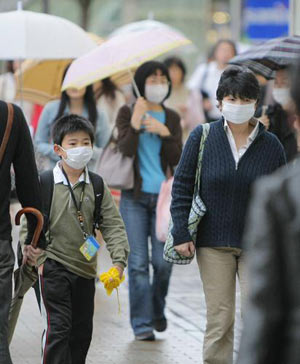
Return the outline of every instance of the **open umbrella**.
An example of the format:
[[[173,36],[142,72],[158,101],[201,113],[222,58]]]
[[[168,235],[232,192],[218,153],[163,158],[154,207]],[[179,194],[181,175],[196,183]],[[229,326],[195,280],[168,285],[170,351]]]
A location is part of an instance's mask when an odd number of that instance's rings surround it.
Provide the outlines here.
[[[0,13],[0,59],[6,60],[41,59],[61,59],[76,58],[90,51],[96,47],[96,44],[82,28],[75,24],[61,17],[29,11],[18,10],[16,11]]]
[[[284,37],[272,39],[268,41],[252,47],[247,51],[242,53],[231,59],[229,63],[232,64],[246,65],[250,68],[252,67],[257,68],[261,67],[261,75],[264,71],[268,77],[268,73],[273,77],[272,71],[275,71],[281,68],[289,66],[293,64],[300,56],[300,36],[294,36]]]
[[[123,71],[129,70],[137,67],[146,61],[153,59],[167,52],[172,49],[191,43],[192,42],[180,34],[171,30],[158,28],[143,31],[139,31],[116,36],[103,43],[94,50],[83,56],[75,60],[70,67],[66,75],[63,85],[62,90],[73,87],[79,89],[95,82]]]
[[[37,279],[38,275],[35,267],[33,267],[27,264],[23,264],[14,273],[14,278],[15,282],[14,293],[11,304],[10,309],[9,317],[8,338],[9,343],[11,342],[23,300],[23,298],[26,293],[33,285]],[[20,217],[25,213],[30,213],[35,215],[37,219],[37,224],[33,238],[31,244],[34,247],[36,247],[42,230],[44,221],[42,213],[38,210],[30,207],[26,207],[18,212],[15,219],[16,225],[20,225]]]

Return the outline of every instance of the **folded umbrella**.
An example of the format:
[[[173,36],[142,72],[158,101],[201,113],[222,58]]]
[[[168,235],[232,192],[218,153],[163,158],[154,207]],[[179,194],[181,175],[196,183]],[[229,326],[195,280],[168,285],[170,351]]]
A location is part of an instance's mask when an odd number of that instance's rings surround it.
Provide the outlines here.
[[[18,318],[23,301],[23,298],[26,293],[33,285],[36,281],[38,277],[37,271],[35,267],[33,267],[28,264],[22,264],[14,273],[15,286],[14,287],[14,292],[10,308],[8,328],[8,339],[9,343],[11,342]],[[35,249],[41,233],[42,232],[44,219],[42,214],[39,210],[30,207],[26,207],[18,212],[15,219],[16,225],[20,225],[20,218],[22,214],[26,213],[30,213],[35,215],[37,219],[37,224],[33,238],[31,244]]]

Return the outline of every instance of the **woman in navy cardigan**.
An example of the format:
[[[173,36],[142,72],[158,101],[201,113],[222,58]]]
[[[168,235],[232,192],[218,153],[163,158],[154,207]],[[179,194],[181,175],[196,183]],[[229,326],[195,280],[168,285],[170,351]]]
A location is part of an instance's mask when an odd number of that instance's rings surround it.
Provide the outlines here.
[[[190,256],[196,250],[198,263],[204,290],[207,309],[207,323],[204,341],[203,364],[231,364],[233,360],[233,349],[236,275],[239,277],[242,305],[245,298],[247,283],[244,253],[242,249],[242,239],[251,185],[257,178],[271,173],[287,162],[283,148],[276,136],[266,131],[262,123],[253,117],[258,102],[259,92],[259,85],[254,74],[248,68],[233,66],[226,69],[222,75],[217,90],[217,98],[223,118],[210,124],[210,131],[205,145],[202,163],[200,195],[207,209],[206,214],[201,221],[198,228],[196,247],[194,245],[188,230],[188,217],[192,202],[198,154],[202,130],[202,126],[198,126],[191,134],[187,142],[176,172],[173,186],[171,212],[174,224],[172,233],[176,250],[184,256]]]

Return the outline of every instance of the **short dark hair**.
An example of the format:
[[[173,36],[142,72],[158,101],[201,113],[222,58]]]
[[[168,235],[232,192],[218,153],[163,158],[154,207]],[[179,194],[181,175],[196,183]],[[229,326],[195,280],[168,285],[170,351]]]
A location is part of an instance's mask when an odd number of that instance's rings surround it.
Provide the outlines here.
[[[88,134],[91,140],[92,145],[94,142],[94,128],[91,122],[85,118],[81,116],[72,114],[61,117],[54,124],[52,130],[52,136],[54,144],[61,145],[65,136],[69,134],[77,132],[82,131]]]
[[[183,75],[182,80],[183,82],[186,75],[186,69],[185,65],[182,60],[178,57],[173,56],[175,57],[170,57],[164,60],[164,62],[165,66],[169,69],[170,67],[174,65],[178,66],[181,70]]]
[[[298,62],[293,68],[291,72],[292,85],[291,86],[291,94],[293,101],[295,105],[297,114],[300,116],[300,58],[299,58]]]
[[[144,63],[136,70],[134,78],[135,82],[140,93],[142,97],[145,97],[145,83],[147,78],[152,75],[158,70],[161,70],[162,74],[166,77],[169,83],[169,89],[168,93],[165,98],[166,99],[168,98],[171,92],[171,81],[167,67],[161,62],[155,61],[149,61]],[[138,96],[133,87],[133,92],[136,98]]]
[[[259,99],[260,87],[257,79],[254,74],[249,68],[242,66],[228,66],[222,74],[220,79],[216,93],[217,99],[220,103],[226,96],[232,95],[234,97],[238,97],[242,99],[246,99],[247,98],[257,100]]]

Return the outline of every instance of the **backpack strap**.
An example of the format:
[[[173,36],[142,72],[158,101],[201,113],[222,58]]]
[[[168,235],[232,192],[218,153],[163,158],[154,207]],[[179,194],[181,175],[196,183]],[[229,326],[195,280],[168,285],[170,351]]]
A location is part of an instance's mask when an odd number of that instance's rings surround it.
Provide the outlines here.
[[[44,217],[44,226],[43,230],[45,234],[46,233],[49,227],[50,219],[50,212],[53,194],[54,187],[54,183],[53,170],[47,170],[40,174],[40,179],[42,198],[42,206],[43,206],[42,210]]]
[[[8,113],[7,118],[7,122],[6,127],[1,145],[0,146],[0,164],[1,164],[6,148],[10,135],[12,127],[14,114],[14,110],[12,104],[8,103],[7,102]]]
[[[96,234],[96,230],[100,230],[100,225],[102,221],[101,210],[101,206],[103,198],[104,192],[104,184],[103,179],[99,175],[89,171],[89,176],[93,186],[95,198],[94,220],[93,227],[93,232],[95,236]]]

